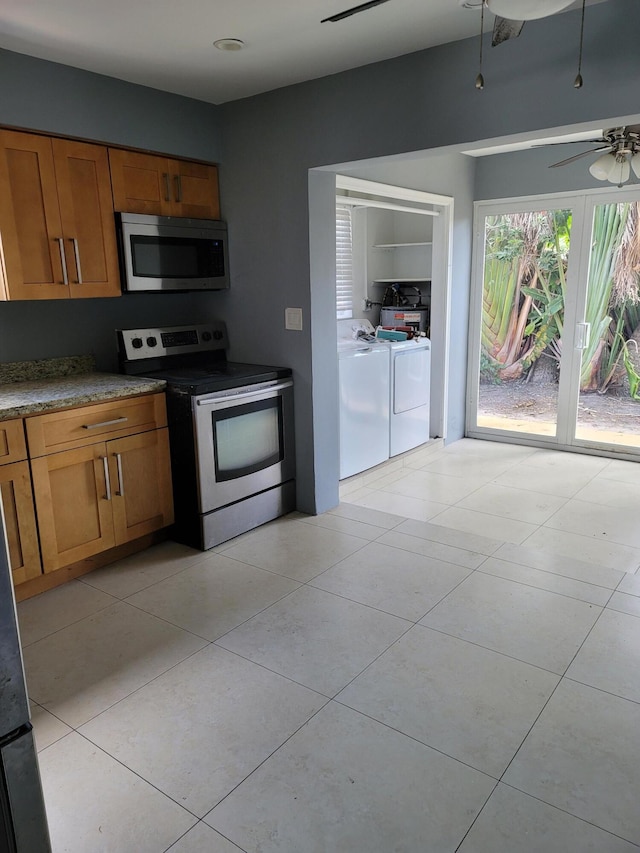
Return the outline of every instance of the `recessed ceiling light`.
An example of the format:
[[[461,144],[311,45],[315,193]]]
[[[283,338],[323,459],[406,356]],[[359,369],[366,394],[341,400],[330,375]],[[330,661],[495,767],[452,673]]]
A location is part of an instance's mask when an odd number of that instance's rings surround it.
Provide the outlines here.
[[[244,48],[245,45],[243,41],[235,38],[223,38],[215,41],[213,44],[217,49],[225,51],[238,51]]]

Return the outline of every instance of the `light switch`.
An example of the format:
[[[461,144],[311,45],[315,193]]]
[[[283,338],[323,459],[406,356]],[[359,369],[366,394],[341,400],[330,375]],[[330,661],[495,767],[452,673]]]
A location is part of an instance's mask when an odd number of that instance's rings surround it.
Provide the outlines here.
[[[302,308],[285,308],[285,329],[292,330],[302,331],[303,326],[302,323]]]

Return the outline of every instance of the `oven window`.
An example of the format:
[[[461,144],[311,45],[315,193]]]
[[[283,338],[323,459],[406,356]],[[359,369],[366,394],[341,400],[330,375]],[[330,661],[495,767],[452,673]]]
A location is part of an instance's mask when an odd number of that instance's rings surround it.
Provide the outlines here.
[[[284,444],[282,406],[282,397],[243,405],[212,414],[215,458],[216,481],[227,481],[254,473],[282,461],[284,454]]]
[[[223,240],[210,239],[131,235],[130,242],[134,276],[146,278],[207,278],[223,276],[225,272],[224,263]]]

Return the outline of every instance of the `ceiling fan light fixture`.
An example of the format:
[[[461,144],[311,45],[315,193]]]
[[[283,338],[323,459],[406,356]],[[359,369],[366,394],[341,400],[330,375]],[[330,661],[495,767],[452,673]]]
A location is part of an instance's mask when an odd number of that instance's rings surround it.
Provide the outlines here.
[[[634,153],[630,159],[630,163],[634,173],[635,173],[636,177],[640,178],[640,151],[635,153]]]
[[[622,186],[625,182],[629,180],[631,169],[628,158],[623,153],[615,156],[615,160],[614,164],[611,168],[608,178],[608,181],[617,185],[618,186]]]
[[[572,5],[575,0],[487,0],[486,5],[494,15],[512,20],[525,21],[540,19],[560,12]]]
[[[589,168],[589,171],[592,176],[598,180],[603,181],[608,180],[611,170],[615,164],[615,155],[609,152],[600,156],[593,162]]]

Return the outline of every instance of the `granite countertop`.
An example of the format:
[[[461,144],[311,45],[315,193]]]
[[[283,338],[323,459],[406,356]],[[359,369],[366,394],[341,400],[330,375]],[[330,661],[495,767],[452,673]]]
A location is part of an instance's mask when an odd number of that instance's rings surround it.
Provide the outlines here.
[[[92,356],[77,356],[68,358],[0,364],[0,421],[23,416],[147,393],[162,391],[167,383],[163,381],[115,374],[96,372]]]

